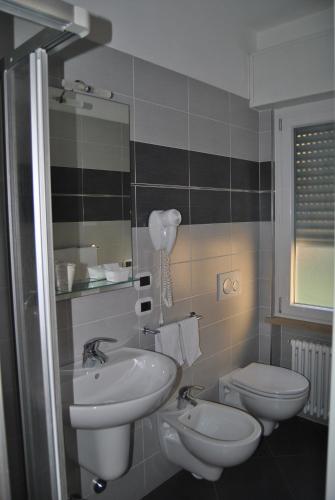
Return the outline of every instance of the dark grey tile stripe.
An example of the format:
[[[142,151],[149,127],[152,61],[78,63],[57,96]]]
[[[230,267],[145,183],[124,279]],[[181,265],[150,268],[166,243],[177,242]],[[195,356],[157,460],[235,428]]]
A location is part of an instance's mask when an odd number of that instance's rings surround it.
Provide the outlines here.
[[[190,202],[191,224],[201,224],[216,223],[231,222],[230,196],[229,191],[192,190],[190,190]]]
[[[232,222],[244,222],[259,221],[259,192],[231,192]]]
[[[137,184],[146,184],[217,188],[230,188],[252,190],[259,191],[259,164],[256,162],[193,151],[188,151],[180,149],[138,142],[132,143],[131,149],[134,153],[133,160],[134,173],[131,181]]]
[[[263,193],[260,193],[260,209],[259,207],[260,213],[260,221],[270,221],[271,219],[271,193],[267,192]]]
[[[263,191],[267,190],[271,190],[272,184],[272,166],[271,162],[262,162],[259,164],[260,168],[260,190]]]
[[[132,225],[147,226],[150,212],[155,209],[177,208],[182,214],[182,224],[199,224],[267,220],[271,220],[271,162],[258,163],[251,161],[137,142],[131,142],[131,156],[132,166],[131,173],[116,172],[88,169],[52,167],[52,183],[54,222],[113,220],[129,219],[131,213]],[[135,185],[130,196],[130,181]]]
[[[147,226],[151,210],[162,210],[174,207],[182,212],[182,224],[197,224],[270,220],[271,216],[271,196],[268,192],[260,193],[260,185],[265,192],[271,189],[271,183],[268,178],[269,172],[268,164],[260,164],[256,162],[222,156],[183,150],[136,142],[131,145],[134,152],[133,195],[133,225],[142,226]],[[187,168],[189,173],[189,181],[187,182]]]
[[[133,201],[135,198],[134,194],[136,189],[136,210],[137,226],[143,227],[148,225],[149,216],[152,210],[166,210],[171,208],[175,208],[179,210],[182,216],[182,224],[186,225],[190,224],[189,211],[189,189],[173,189],[166,187],[159,188],[155,187],[144,187],[138,186],[134,188],[133,195]]]
[[[224,156],[212,155],[198,152],[190,151],[189,157],[190,177],[190,186],[223,188],[230,188],[230,158]]]
[[[259,190],[259,164],[256,162],[244,160],[233,158],[231,158],[231,188],[234,189]]]
[[[51,176],[53,200],[53,222],[105,221],[110,220],[123,220],[130,219],[130,173],[126,172],[98,170],[96,169],[86,169],[66,167],[51,167]]]
[[[136,169],[136,183],[141,183],[171,185],[176,185],[189,186],[188,151],[184,150],[149,144],[136,142],[135,147]]]

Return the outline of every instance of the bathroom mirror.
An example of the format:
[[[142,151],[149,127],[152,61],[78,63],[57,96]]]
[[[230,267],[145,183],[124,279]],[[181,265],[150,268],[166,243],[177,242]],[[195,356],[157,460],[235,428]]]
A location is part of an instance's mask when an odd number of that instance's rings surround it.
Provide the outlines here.
[[[65,295],[70,292],[78,294],[96,292],[103,287],[131,283],[132,279],[131,210],[130,192],[129,115],[128,105],[78,92],[66,91],[62,88],[49,87],[50,147],[54,253],[57,295]],[[110,273],[106,277],[106,268]]]

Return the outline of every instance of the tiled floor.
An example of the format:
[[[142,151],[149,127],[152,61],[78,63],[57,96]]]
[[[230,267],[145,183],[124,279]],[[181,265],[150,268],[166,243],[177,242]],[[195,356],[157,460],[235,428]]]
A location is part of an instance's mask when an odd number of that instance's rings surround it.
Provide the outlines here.
[[[327,427],[297,417],[283,423],[270,437],[264,438],[254,456],[242,465],[225,469],[219,481],[214,483],[193,478],[190,473],[183,470],[145,497],[145,500],[298,500],[324,500],[327,442]]]

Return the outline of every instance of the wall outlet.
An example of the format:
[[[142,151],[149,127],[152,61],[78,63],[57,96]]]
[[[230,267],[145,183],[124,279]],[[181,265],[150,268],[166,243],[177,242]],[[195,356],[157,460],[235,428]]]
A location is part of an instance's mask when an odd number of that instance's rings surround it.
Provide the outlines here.
[[[239,270],[235,270],[230,272],[222,273],[217,274],[217,300],[220,301],[233,296],[239,295],[241,292],[241,274]]]

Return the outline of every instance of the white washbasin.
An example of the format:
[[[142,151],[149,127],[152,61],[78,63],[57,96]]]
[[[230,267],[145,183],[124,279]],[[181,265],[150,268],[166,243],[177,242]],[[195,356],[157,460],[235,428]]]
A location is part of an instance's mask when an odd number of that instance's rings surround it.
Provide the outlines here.
[[[129,348],[120,348],[109,353],[107,362],[103,365],[92,368],[82,368],[82,362],[62,370],[62,391],[65,410],[69,409],[70,423],[72,428],[76,430],[77,451],[74,453],[72,448],[68,450],[69,456],[78,462],[80,466],[101,478],[105,480],[114,480],[121,476],[130,467],[131,431],[131,423],[140,418],[158,409],[168,397],[177,373],[177,367],[173,360],[161,354],[145,350]]]
[[[168,396],[172,385],[175,381],[177,370],[176,364],[169,357],[153,352],[139,349],[127,348],[121,348],[109,353],[107,363],[98,368],[87,368],[75,367],[73,371],[73,402],[70,406],[70,417],[71,425],[77,429],[103,429],[128,424],[152,412],[162,405],[164,401]]]

